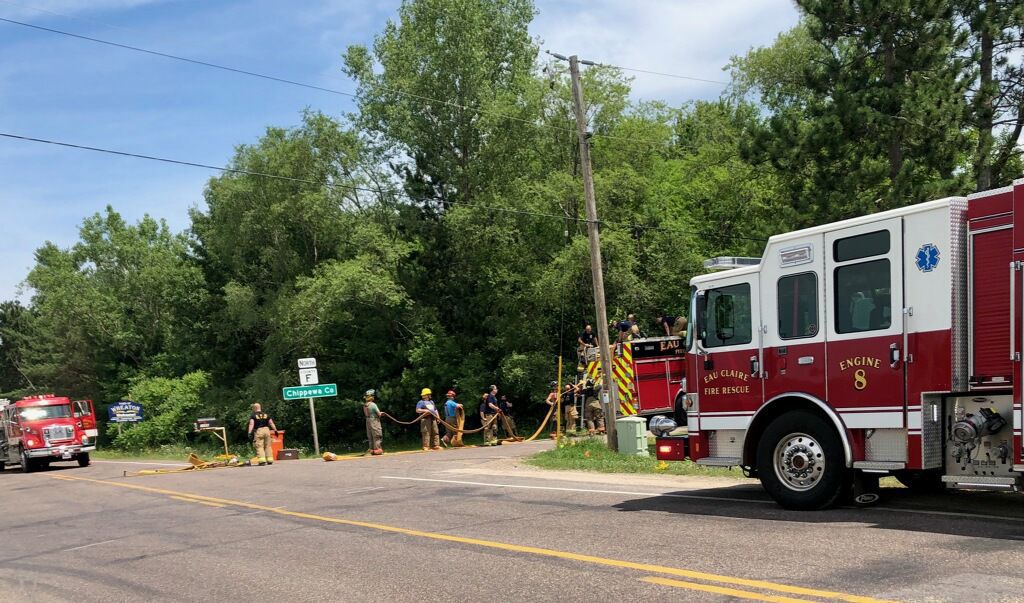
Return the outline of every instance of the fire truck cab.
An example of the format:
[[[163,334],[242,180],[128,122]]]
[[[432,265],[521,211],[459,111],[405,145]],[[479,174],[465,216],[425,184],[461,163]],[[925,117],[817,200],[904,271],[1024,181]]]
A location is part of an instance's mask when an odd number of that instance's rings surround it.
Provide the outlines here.
[[[50,462],[76,460],[80,466],[90,465],[90,451],[95,450],[95,443],[98,433],[92,400],[74,401],[68,398],[46,394],[24,398],[13,403],[6,400],[0,401],[0,472],[7,465],[20,465],[24,472],[30,472],[48,466]]]
[[[929,202],[771,237],[755,266],[718,258],[705,266],[732,268],[691,279],[691,327],[686,341],[688,434],[684,446],[674,437],[658,438],[658,457],[667,461],[688,457],[702,465],[739,466],[758,478],[773,498],[787,508],[814,509],[830,506],[852,489],[870,493],[879,475],[892,474],[911,487],[1020,490],[1024,463],[1022,455],[1021,271],[1024,267],[1024,179],[1012,187]]]

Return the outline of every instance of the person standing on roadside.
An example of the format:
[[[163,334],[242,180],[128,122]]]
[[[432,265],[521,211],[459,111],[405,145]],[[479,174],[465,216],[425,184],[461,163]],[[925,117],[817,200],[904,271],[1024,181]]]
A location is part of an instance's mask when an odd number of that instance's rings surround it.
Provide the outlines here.
[[[503,430],[506,432],[506,437],[511,438],[516,438],[516,425],[512,415],[513,405],[508,399],[506,394],[499,397],[498,404],[500,410],[505,419],[501,421]]]
[[[437,420],[440,418],[435,405],[431,397],[433,392],[428,388],[421,389],[421,398],[416,405],[416,412],[421,415],[420,421],[420,425],[422,440],[422,447],[424,451],[431,450],[440,450],[441,448],[439,441],[438,426]]]
[[[458,410],[464,407],[457,402],[454,390],[449,390],[446,395],[446,400],[444,405],[445,423],[451,427],[446,426],[446,432],[441,440],[445,447],[452,446],[453,440],[457,440],[458,432],[452,427],[457,427],[457,420]]]
[[[382,428],[380,420],[380,411],[376,403],[376,392],[373,388],[365,392],[364,397],[363,412],[365,420],[369,447],[368,452],[374,456],[383,454],[382,445]]]
[[[498,444],[497,435],[497,423],[498,419],[497,414],[500,409],[497,400],[493,394],[497,389],[494,385],[489,388],[485,388],[482,392],[481,412],[484,422],[484,446],[492,446]]]
[[[563,431],[566,435],[575,434],[575,423],[579,416],[575,403],[576,395],[580,388],[571,384],[567,383],[564,391],[562,395],[562,402],[564,417]]]
[[[605,427],[604,416],[599,397],[599,389],[595,387],[595,384],[593,380],[588,379],[582,391],[583,402],[585,409],[585,418],[588,431],[588,434],[592,436],[598,433],[605,433]]]
[[[549,385],[550,391],[546,398],[545,402],[551,409],[550,414],[553,415],[557,412],[557,405],[559,397],[558,384],[556,381],[551,381]],[[551,431],[549,435],[552,439],[557,438],[557,430],[555,421],[551,419]]]
[[[252,412],[248,424],[248,436],[252,438],[259,466],[263,466],[273,464],[273,457],[271,432],[277,436],[277,429],[275,424],[268,414],[262,410],[261,404],[256,403],[252,405]]]

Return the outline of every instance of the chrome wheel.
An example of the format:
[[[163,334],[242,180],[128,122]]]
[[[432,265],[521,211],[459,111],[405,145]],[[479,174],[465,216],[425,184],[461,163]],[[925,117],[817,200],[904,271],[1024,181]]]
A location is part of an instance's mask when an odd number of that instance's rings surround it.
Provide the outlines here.
[[[774,470],[780,482],[788,488],[795,491],[806,491],[815,487],[820,481],[824,473],[826,459],[821,445],[812,437],[803,433],[792,433],[782,438],[774,449],[773,462]]]

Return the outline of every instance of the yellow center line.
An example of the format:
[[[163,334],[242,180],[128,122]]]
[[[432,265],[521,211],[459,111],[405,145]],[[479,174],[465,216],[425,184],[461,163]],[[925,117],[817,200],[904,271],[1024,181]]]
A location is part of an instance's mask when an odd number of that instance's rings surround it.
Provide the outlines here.
[[[797,599],[789,597],[776,595],[768,595],[726,587],[722,587],[657,577],[645,577],[642,581],[655,584],[711,593],[738,598],[774,603],[807,603],[809,599]]]
[[[647,573],[661,574],[792,594],[844,601],[850,603],[895,603],[870,597],[831,591],[821,590],[759,580],[742,578],[658,565],[619,560],[550,549],[492,541],[405,528],[376,523],[345,519],[291,511],[257,504],[145,486],[82,477],[60,476],[60,479],[100,484],[171,496],[180,496],[238,507],[269,512],[284,516],[370,529],[386,532],[501,550],[581,562],[604,566],[637,570]]]
[[[211,502],[183,496],[173,496],[173,495],[169,497],[176,500],[182,501],[201,504],[214,507],[222,508],[227,506],[226,504]]]

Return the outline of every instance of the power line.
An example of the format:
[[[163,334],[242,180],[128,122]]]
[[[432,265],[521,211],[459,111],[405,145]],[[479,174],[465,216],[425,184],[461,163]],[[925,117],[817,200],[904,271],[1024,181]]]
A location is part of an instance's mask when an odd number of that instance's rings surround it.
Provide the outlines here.
[[[186,57],[74,33],[1,17],[0,21],[49,33],[61,35],[89,42],[200,66],[318,91],[358,99],[358,94],[299,81]],[[538,127],[542,127],[570,133],[574,132],[573,128],[542,123],[537,119],[529,119],[492,111],[472,107],[452,101],[433,98],[388,87],[382,86],[384,90],[398,95],[475,113],[479,115],[490,115]],[[651,141],[607,134],[594,133],[594,137],[655,146],[664,146],[666,141]]]
[[[717,84],[726,86],[731,83],[720,81],[707,79],[668,73],[648,70],[636,68],[626,67],[603,63],[595,63],[596,65],[613,68],[621,70],[641,73],[679,79],[706,83]]]
[[[425,203],[439,203],[437,199],[413,197],[400,190],[381,188],[376,189],[361,186],[300,178],[270,173],[169,158],[54,140],[27,136],[4,132],[0,132],[0,137],[28,142],[45,144],[118,156],[211,170],[226,173],[251,176],[276,180],[370,193],[380,195],[389,194],[397,196],[404,196],[410,200]],[[462,203],[457,206],[510,214],[572,221],[580,223],[588,223],[586,218],[557,214],[471,203]],[[598,221],[599,225],[637,230],[657,231],[704,236],[706,232],[641,224]],[[726,234],[724,238],[765,242],[766,239]]]
[[[51,10],[23,4],[9,0],[0,0],[0,4],[4,4],[15,7],[36,11],[42,13],[91,24],[98,25],[127,32],[132,31],[126,28],[96,20],[76,16]]]
[[[635,68],[627,67],[581,59],[579,62],[584,65],[597,66],[621,70],[662,76],[686,80],[725,85],[729,85],[729,82],[725,82],[701,78]],[[545,53],[555,58],[564,61],[569,59],[565,56],[545,49]]]

